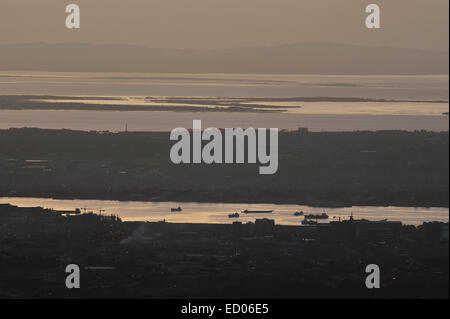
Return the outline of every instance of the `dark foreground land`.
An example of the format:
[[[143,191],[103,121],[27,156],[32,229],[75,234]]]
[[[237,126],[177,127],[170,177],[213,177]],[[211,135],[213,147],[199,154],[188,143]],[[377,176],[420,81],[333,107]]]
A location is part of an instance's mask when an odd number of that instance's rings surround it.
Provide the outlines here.
[[[170,148],[175,142],[169,140],[169,133],[131,133],[87,132],[63,130],[20,129],[0,130],[0,196],[18,196],[156,201],[241,202],[291,203],[318,206],[382,205],[445,207],[449,206],[449,133],[389,131],[367,132],[281,132],[279,136],[279,167],[276,175],[258,175],[258,164],[175,165],[169,160]]]
[[[426,223],[418,227],[402,225],[398,222],[370,222],[362,220],[335,222],[318,226],[279,226],[266,219],[247,224],[237,223],[230,225],[123,222],[118,217],[87,214],[64,216],[59,212],[37,208],[19,208],[8,205],[0,205],[0,298],[40,297],[44,298],[73,297],[101,298],[105,297],[174,298],[218,297],[241,298],[263,298],[366,297],[401,298],[409,297],[432,298],[449,298],[449,266],[448,223]],[[68,264],[77,264],[81,270],[81,288],[68,290],[65,285],[66,276],[65,269]],[[365,283],[366,276],[365,269],[368,264],[377,264],[380,268],[381,288],[367,289]]]

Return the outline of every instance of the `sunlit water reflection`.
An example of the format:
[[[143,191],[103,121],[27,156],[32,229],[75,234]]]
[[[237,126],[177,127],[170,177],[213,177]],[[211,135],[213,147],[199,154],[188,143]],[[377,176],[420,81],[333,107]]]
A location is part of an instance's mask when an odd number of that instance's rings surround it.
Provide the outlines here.
[[[330,216],[330,220],[348,219],[351,214],[357,219],[379,220],[386,219],[393,221],[401,221],[405,224],[418,225],[426,221],[434,221],[449,222],[449,208],[383,207],[361,207],[357,206],[341,208],[321,208],[298,205],[252,204],[195,203],[153,202],[86,200],[62,200],[39,198],[0,198],[0,203],[8,203],[19,206],[34,207],[38,206],[60,210],[72,210],[79,208],[99,213],[101,208],[103,214],[112,214],[119,215],[123,220],[132,221],[162,221],[181,223],[187,222],[192,223],[231,223],[235,221],[247,222],[253,221],[257,218],[267,218],[274,219],[276,224],[291,225],[299,225],[303,217],[294,217],[294,212],[303,211],[307,214],[320,214],[325,212]],[[228,214],[239,212],[246,209],[253,210],[274,210],[272,214],[240,214],[239,218],[228,218]],[[182,206],[182,212],[171,212],[171,208]]]

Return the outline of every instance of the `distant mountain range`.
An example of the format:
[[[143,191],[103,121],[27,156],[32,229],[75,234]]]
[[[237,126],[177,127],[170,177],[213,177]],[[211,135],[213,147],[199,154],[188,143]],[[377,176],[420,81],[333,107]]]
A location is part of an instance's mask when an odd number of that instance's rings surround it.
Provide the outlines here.
[[[123,45],[98,45],[75,43],[54,44],[38,43],[29,44],[0,45],[0,70],[114,72],[143,72],[212,73],[251,73],[284,74],[353,74],[357,75],[370,74],[375,75],[396,74],[401,75],[424,74],[449,74],[449,53],[387,47],[375,47],[328,43],[299,43],[270,47],[247,47],[231,49],[213,49],[207,50],[150,48],[145,46]]]

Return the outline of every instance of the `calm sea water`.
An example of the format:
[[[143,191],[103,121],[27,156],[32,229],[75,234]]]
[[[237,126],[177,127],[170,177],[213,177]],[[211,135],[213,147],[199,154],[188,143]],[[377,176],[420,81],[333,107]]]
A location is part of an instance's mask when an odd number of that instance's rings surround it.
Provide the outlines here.
[[[449,77],[440,75],[432,76],[376,76],[270,75],[240,74],[137,74],[115,73],[64,73],[0,71],[0,94],[72,95],[137,96],[202,96],[225,97],[297,97],[304,96],[377,98],[419,100],[449,100]]]
[[[422,101],[448,101],[449,96],[448,83],[448,76],[342,76],[207,74],[140,74],[84,73],[0,72],[0,95],[44,95],[111,96],[134,97],[138,99],[144,97],[229,97],[352,97]],[[121,131],[127,126],[130,131],[167,131],[179,126],[191,127],[193,119],[201,119],[206,126],[223,127],[276,127],[282,129],[295,129],[299,127],[307,127],[314,131],[381,130],[388,129],[448,131],[448,116],[441,115],[449,110],[448,103],[351,103],[339,102],[299,103],[300,108],[283,113],[262,114],[258,113],[202,112],[137,112],[87,111],[42,111],[30,110],[18,111],[10,110],[0,111],[0,129],[15,127],[32,127],[61,129]]]
[[[367,207],[321,208],[298,205],[252,204],[195,203],[155,202],[140,202],[89,200],[62,200],[38,198],[0,198],[0,203],[8,203],[19,206],[30,207],[38,206],[63,210],[73,210],[77,208],[82,208],[99,213],[100,209],[104,210],[103,214],[117,214],[124,220],[133,221],[160,221],[164,219],[168,222],[211,223],[230,223],[237,221],[246,222],[265,217],[274,219],[277,224],[288,225],[300,225],[302,218],[294,216],[294,212],[302,210],[306,213],[320,214],[325,212],[330,216],[330,220],[348,219],[351,214],[357,219],[364,218],[370,220],[378,220],[387,219],[393,221],[401,221],[405,224],[418,225],[426,221],[434,221],[449,222],[449,208],[422,208],[400,207]],[[246,209],[253,210],[273,210],[273,214],[256,214],[242,215],[237,219],[228,219],[228,214],[241,211]],[[183,212],[171,213],[171,208],[182,206]]]
[[[144,74],[5,72],[0,72],[0,95],[73,95],[80,96],[169,97],[173,96],[202,97],[353,97],[380,99],[420,100],[449,100],[448,76],[334,76],[203,74]],[[295,129],[299,127],[307,127],[314,131],[382,130],[388,129],[448,131],[449,125],[448,117],[441,114],[448,111],[448,103],[328,103],[301,103],[301,108],[292,113],[273,113],[269,114],[253,113],[207,112],[140,112],[28,110],[21,111],[9,110],[0,111],[0,129],[15,127],[32,127],[61,129],[122,131],[127,126],[129,131],[166,131],[176,127],[191,127],[193,119],[201,119],[204,127],[277,127],[281,129]],[[300,224],[301,218],[292,216],[295,211],[302,210],[308,213],[321,213],[325,211],[333,218],[347,218],[352,212],[355,218],[399,220],[407,224],[417,225],[425,221],[448,221],[449,208],[363,207],[339,208],[329,209],[295,205],[178,203],[128,202],[88,200],[59,200],[32,198],[0,198],[0,202],[10,203],[21,206],[41,206],[59,209],[71,209],[84,207],[96,211],[103,209],[109,214],[117,214],[126,220],[144,220],[155,221],[165,219],[170,222],[191,222],[228,223],[236,220],[228,218],[228,214],[247,209],[264,209],[275,210],[270,216],[279,224]],[[170,207],[183,206],[183,213],[170,213]],[[239,218],[243,222],[252,221],[259,216],[252,215]]]

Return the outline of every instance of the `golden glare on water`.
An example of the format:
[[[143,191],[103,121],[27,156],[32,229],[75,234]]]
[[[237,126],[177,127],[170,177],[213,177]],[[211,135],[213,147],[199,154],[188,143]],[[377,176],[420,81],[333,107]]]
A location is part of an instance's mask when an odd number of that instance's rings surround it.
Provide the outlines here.
[[[370,207],[366,206],[337,208],[323,208],[298,205],[252,204],[197,203],[151,202],[104,201],[100,200],[67,200],[36,198],[0,198],[0,203],[7,203],[24,207],[33,207],[37,206],[59,210],[72,210],[79,208],[98,213],[119,215],[124,221],[164,221],[178,223],[231,223],[235,221],[248,222],[253,221],[257,218],[267,218],[274,219],[277,224],[290,225],[300,225],[302,217],[294,216],[295,211],[302,211],[306,214],[321,214],[325,212],[330,216],[329,221],[348,219],[351,214],[356,219],[401,221],[405,224],[418,225],[426,221],[434,221],[449,222],[449,208],[382,207]],[[273,210],[272,214],[241,214],[244,209],[253,210]],[[240,213],[240,218],[229,218],[228,215],[236,212]],[[173,207],[182,207],[182,212],[170,212]]]

